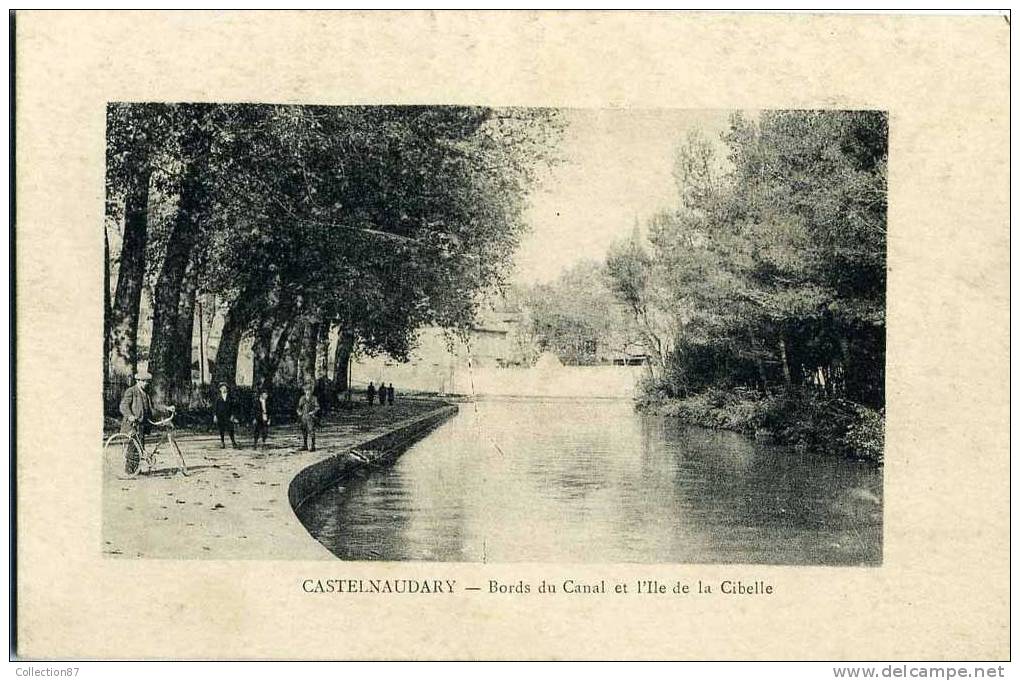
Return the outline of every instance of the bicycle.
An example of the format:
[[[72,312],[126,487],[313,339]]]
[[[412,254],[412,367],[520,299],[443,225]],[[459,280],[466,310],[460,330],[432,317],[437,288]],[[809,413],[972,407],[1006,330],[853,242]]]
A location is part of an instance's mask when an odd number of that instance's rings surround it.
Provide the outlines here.
[[[157,421],[147,420],[150,425],[163,429],[163,434],[151,451],[147,451],[144,445],[144,436],[140,438],[136,434],[119,432],[106,439],[103,450],[104,473],[120,479],[133,479],[141,473],[143,463],[146,467],[146,473],[151,474],[155,468],[160,447],[166,443],[179,464],[175,471],[187,477],[188,471],[184,457],[173,435],[174,428],[175,407],[171,406],[167,417]],[[134,473],[126,473],[125,468],[125,447],[132,447],[137,455],[139,463]]]

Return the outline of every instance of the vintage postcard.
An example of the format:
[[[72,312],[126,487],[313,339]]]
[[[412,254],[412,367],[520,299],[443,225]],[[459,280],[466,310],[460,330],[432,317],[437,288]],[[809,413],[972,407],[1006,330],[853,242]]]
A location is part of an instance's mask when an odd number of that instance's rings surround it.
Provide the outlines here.
[[[1009,657],[1008,241],[1008,21],[1001,16],[524,12],[28,12],[16,14],[17,655],[30,659],[1005,659]]]

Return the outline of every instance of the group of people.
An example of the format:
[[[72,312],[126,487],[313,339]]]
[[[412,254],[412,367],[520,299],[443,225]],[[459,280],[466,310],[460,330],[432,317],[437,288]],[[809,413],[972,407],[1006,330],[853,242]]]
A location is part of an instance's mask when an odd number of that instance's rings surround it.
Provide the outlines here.
[[[392,381],[387,388],[385,383],[381,382],[378,390],[371,380],[366,390],[366,398],[369,405],[373,405],[377,396],[380,405],[389,405],[394,405],[395,393]]]
[[[143,440],[146,432],[146,419],[152,415],[153,404],[145,389],[152,377],[146,371],[134,374],[135,383],[124,391],[119,407],[122,416],[121,431]],[[227,383],[220,383],[212,408],[212,419],[218,430],[222,449],[226,447],[225,441],[228,435],[233,448],[239,448],[235,431],[240,421],[238,417],[239,409]],[[303,437],[302,451],[316,451],[316,429],[321,405],[314,391],[314,386],[310,383],[305,385],[296,410]],[[262,388],[252,407],[250,421],[253,431],[253,447],[258,448],[260,438],[264,448],[267,441],[271,424],[269,392]],[[378,388],[370,381],[366,391],[367,401],[372,406],[377,396],[380,404],[394,405],[395,393],[393,384],[381,383]],[[139,465],[138,453],[133,447],[125,446],[125,471],[130,474],[134,473]]]
[[[305,386],[297,405],[297,414],[303,437],[302,451],[316,451],[316,430],[320,408],[318,397],[314,393],[314,385],[308,382]],[[233,447],[238,448],[235,438],[234,426],[237,422],[235,406],[226,383],[220,383],[218,396],[214,405],[214,423],[218,425],[221,444],[221,448],[225,448],[225,436],[229,434]],[[268,403],[268,393],[264,388],[260,393],[253,409],[252,423],[254,435],[253,446],[258,447],[259,438],[265,446],[271,421]],[[387,387],[383,382],[378,388],[371,381],[366,390],[368,403],[372,405],[377,395],[380,404],[394,405],[395,391],[392,381]]]
[[[229,392],[229,386],[225,383],[220,383],[218,387],[219,391],[213,406],[213,423],[218,426],[221,448],[225,448],[225,437],[229,435],[233,448],[239,448],[235,436],[235,424],[239,423],[236,404]],[[303,436],[302,451],[315,451],[316,429],[320,407],[318,399],[314,393],[314,386],[310,383],[305,385],[297,406],[297,413]],[[257,448],[261,437],[263,447],[266,443],[271,422],[268,390],[262,389],[253,406],[251,421],[254,439],[253,446]]]

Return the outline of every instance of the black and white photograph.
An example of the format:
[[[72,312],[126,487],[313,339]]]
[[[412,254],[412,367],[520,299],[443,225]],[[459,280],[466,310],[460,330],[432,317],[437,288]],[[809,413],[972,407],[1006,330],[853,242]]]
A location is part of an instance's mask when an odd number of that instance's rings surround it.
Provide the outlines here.
[[[195,679],[235,662],[298,663],[384,661],[683,661],[690,678],[899,678],[1001,678],[1010,653],[1011,462],[1010,451],[1010,13],[1001,11],[460,10],[194,10],[12,12],[12,149],[11,648],[20,676],[68,675],[122,662],[191,663]]]
[[[491,563],[626,563],[878,566],[883,562],[888,114],[878,110],[734,110],[117,102],[106,109],[103,403],[102,552],[107,559],[317,559]]]

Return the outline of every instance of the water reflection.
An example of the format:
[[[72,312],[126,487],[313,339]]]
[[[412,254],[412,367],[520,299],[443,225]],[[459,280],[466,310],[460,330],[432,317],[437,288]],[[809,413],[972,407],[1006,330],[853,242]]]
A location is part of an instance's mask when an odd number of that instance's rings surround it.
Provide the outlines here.
[[[880,564],[882,535],[882,470],[872,465],[755,442],[737,434],[685,427],[670,419],[638,416],[629,403],[601,401],[487,401],[463,406],[460,414],[410,449],[394,466],[348,482],[304,506],[300,518],[311,533],[341,559],[468,561],[835,564]]]

